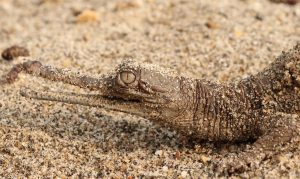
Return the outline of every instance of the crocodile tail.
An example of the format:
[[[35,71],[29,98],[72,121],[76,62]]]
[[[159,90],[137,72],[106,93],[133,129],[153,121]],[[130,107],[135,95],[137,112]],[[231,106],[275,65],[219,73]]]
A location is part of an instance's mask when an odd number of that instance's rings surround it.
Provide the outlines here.
[[[281,112],[293,114],[300,113],[300,42],[295,47],[287,52],[283,52],[271,65],[261,72],[256,75],[255,78],[260,81],[264,93],[262,102],[265,109],[269,110],[273,109],[277,112]]]

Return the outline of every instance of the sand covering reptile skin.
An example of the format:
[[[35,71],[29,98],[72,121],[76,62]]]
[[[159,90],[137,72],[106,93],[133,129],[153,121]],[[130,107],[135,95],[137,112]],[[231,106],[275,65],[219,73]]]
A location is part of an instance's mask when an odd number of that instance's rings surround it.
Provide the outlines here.
[[[193,79],[174,75],[161,68],[140,63],[131,60],[127,60],[120,64],[112,74],[104,75],[100,78],[95,78],[49,66],[44,66],[38,61],[29,61],[15,65],[3,80],[12,83],[17,79],[19,73],[23,71],[29,74],[54,81],[65,83],[96,91],[98,95],[87,95],[47,92],[22,92],[23,96],[39,99],[98,107],[137,115],[177,130],[191,138],[217,142],[246,141],[264,136],[259,140],[261,148],[266,147],[270,149],[281,143],[288,142],[296,133],[290,121],[276,116],[278,113],[299,114],[300,110],[299,96],[300,76],[300,43],[288,52],[283,54],[268,67],[257,74],[246,78],[238,82],[229,84],[219,84],[203,79]],[[132,76],[132,80],[128,80],[128,75]],[[275,141],[269,139],[275,137]],[[127,79],[122,79],[124,75]]]

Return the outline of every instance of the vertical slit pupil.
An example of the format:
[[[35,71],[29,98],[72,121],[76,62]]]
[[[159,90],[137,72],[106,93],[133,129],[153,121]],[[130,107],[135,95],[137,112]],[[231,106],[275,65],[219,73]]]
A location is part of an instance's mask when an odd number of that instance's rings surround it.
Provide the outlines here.
[[[134,82],[136,77],[134,73],[127,71],[125,71],[120,74],[121,75],[121,79],[124,83],[129,84]]]

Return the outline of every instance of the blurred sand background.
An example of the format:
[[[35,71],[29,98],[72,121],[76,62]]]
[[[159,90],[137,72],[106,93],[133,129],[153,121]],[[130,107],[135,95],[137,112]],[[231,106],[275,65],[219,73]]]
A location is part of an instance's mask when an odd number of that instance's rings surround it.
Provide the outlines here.
[[[293,47],[300,38],[300,4],[294,6],[272,3],[266,0],[95,0],[0,0],[0,52],[12,45],[25,46],[31,53],[31,59],[37,59],[46,64],[94,75],[108,72],[125,57],[131,57],[139,61],[156,64],[173,69],[183,75],[196,78],[206,78],[223,82],[240,79],[261,70],[274,60],[282,51]],[[80,89],[59,83],[54,83],[22,74],[19,80],[11,85],[0,86],[0,176],[4,178],[35,178],[39,177],[80,178],[114,178],[157,177],[161,178],[222,177],[232,176],[245,177],[260,177],[273,178],[281,177],[300,178],[300,157],[299,136],[284,148],[294,150],[284,150],[250,168],[230,171],[222,164],[238,155],[239,146],[233,145],[224,148],[236,148],[237,152],[218,149],[211,144],[189,144],[182,142],[180,136],[170,129],[160,127],[144,119],[124,114],[76,105],[30,100],[19,95],[19,89],[26,87],[38,90],[69,91],[83,92]],[[11,61],[0,60],[0,74],[7,72],[13,64],[21,62],[22,57]]]

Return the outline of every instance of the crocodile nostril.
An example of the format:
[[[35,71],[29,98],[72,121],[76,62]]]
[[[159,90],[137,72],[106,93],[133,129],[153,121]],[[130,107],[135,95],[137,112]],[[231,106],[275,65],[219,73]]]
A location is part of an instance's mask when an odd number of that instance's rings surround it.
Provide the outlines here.
[[[120,77],[123,83],[124,82],[126,84],[130,84],[134,82],[135,82],[136,78],[136,75],[132,72],[128,71],[124,71],[120,73]]]

